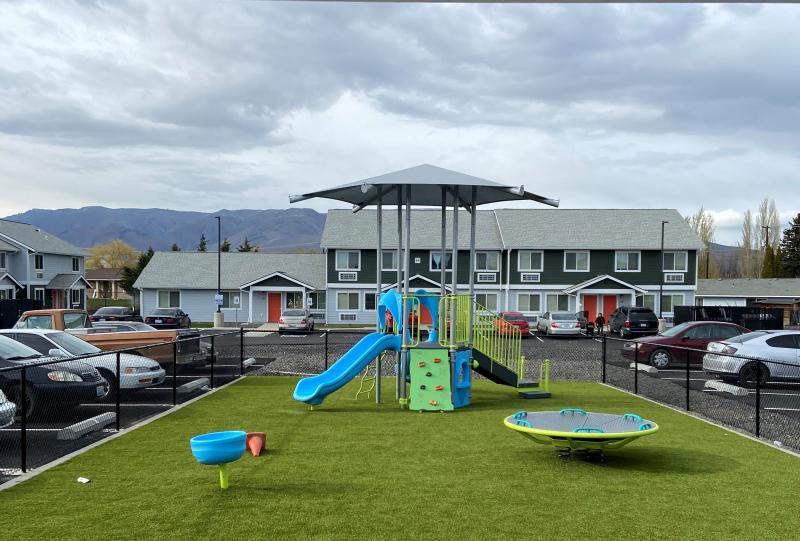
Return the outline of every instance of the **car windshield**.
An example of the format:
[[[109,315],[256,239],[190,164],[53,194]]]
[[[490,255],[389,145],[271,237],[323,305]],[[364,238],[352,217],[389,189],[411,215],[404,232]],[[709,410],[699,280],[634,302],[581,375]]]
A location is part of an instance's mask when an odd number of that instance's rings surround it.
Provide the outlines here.
[[[304,316],[306,313],[302,310],[284,310],[283,314],[282,315],[291,317],[296,316]]]
[[[156,309],[152,311],[151,315],[156,316],[173,316],[176,314],[176,310],[172,309]]]
[[[551,317],[552,320],[563,321],[571,320],[575,320],[576,318],[574,314],[568,313],[553,313]]]
[[[60,348],[71,355],[81,355],[99,353],[100,349],[77,337],[65,332],[49,333],[47,337]]]
[[[687,321],[686,323],[682,323],[671,328],[661,333],[662,336],[673,337],[678,335],[688,329],[690,325]]]
[[[23,359],[42,356],[37,351],[23,344],[4,336],[0,336],[0,359],[7,360]]]
[[[523,314],[519,312],[506,312],[502,314],[502,317],[506,319],[517,320],[524,320],[525,318]]]
[[[53,328],[52,320],[52,316],[48,315],[32,315],[27,317],[24,321],[17,325],[17,328],[49,329]]]
[[[63,316],[65,329],[83,328],[87,327],[86,314],[82,312],[66,312]]]
[[[644,308],[633,308],[629,310],[628,315],[629,319],[646,319],[654,316],[654,312],[652,310]]]
[[[95,315],[120,315],[124,313],[125,309],[120,307],[103,307],[98,309],[95,313]]]
[[[732,343],[743,343],[760,337],[766,335],[771,334],[766,332],[760,331],[755,331],[757,332],[752,332],[733,337],[725,340],[725,342]]]

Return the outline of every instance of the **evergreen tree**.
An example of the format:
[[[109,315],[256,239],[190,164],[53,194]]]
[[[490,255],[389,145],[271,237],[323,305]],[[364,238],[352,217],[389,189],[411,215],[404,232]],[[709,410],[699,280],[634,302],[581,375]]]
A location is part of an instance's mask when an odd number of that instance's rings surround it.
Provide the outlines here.
[[[204,234],[201,234],[201,237],[199,243],[197,247],[197,251],[202,252],[206,252],[207,250],[207,241]]]
[[[761,278],[774,278],[775,262],[775,255],[773,249],[768,243],[765,249],[761,271]]]
[[[154,250],[150,246],[147,251],[141,253],[136,261],[135,265],[124,267],[122,272],[121,285],[124,290],[135,298],[133,286],[141,273],[154,255]]]
[[[800,213],[799,213],[792,221],[787,229],[783,231],[783,236],[780,245],[782,256],[782,265],[784,269],[784,277],[800,278]]]
[[[259,247],[251,244],[246,236],[243,242],[237,249],[238,252],[259,252]]]
[[[171,251],[176,252],[181,250],[180,246],[176,243],[172,243],[174,244],[171,247]]]
[[[774,263],[773,272],[773,277],[778,278],[785,278],[785,270],[783,266],[783,255],[780,244],[775,251]]]
[[[225,238],[221,245],[220,250],[222,252],[230,252],[231,245],[228,239],[229,238]]]

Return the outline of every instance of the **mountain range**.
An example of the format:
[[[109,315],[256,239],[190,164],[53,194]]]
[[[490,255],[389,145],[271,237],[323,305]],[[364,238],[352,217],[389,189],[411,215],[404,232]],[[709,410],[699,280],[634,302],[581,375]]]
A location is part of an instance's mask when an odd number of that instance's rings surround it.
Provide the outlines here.
[[[140,251],[151,247],[156,250],[169,250],[174,242],[184,250],[196,250],[201,236],[206,235],[208,250],[217,250],[217,222],[214,216],[221,216],[222,237],[229,239],[232,251],[246,239],[264,251],[318,250],[326,216],[311,209],[298,208],[257,210],[251,209],[230,210],[224,209],[212,213],[158,209],[119,208],[115,209],[98,206],[89,206],[76,209],[35,209],[7,217],[6,219],[33,224],[79,247],[86,248],[115,239],[121,239]]]

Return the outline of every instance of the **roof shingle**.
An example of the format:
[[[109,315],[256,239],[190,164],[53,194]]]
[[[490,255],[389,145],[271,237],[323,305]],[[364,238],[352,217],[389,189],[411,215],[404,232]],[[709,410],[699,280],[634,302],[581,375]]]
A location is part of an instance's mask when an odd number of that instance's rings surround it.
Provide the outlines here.
[[[0,234],[7,236],[14,241],[30,248],[35,252],[77,256],[85,256],[85,251],[33,225],[14,221],[0,219]]]

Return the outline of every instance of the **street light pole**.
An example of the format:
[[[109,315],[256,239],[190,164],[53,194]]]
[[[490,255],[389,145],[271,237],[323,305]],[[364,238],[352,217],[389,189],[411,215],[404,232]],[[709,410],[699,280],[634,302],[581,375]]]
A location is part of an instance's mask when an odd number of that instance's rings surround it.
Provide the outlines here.
[[[660,248],[661,258],[660,281],[659,309],[659,320],[663,320],[663,297],[664,275],[664,247],[665,225],[670,222],[662,220],[661,223],[661,244]]]
[[[218,281],[217,296],[221,295],[221,245],[221,216],[215,216],[218,223]],[[219,313],[221,312],[221,306],[218,302],[216,312]]]

